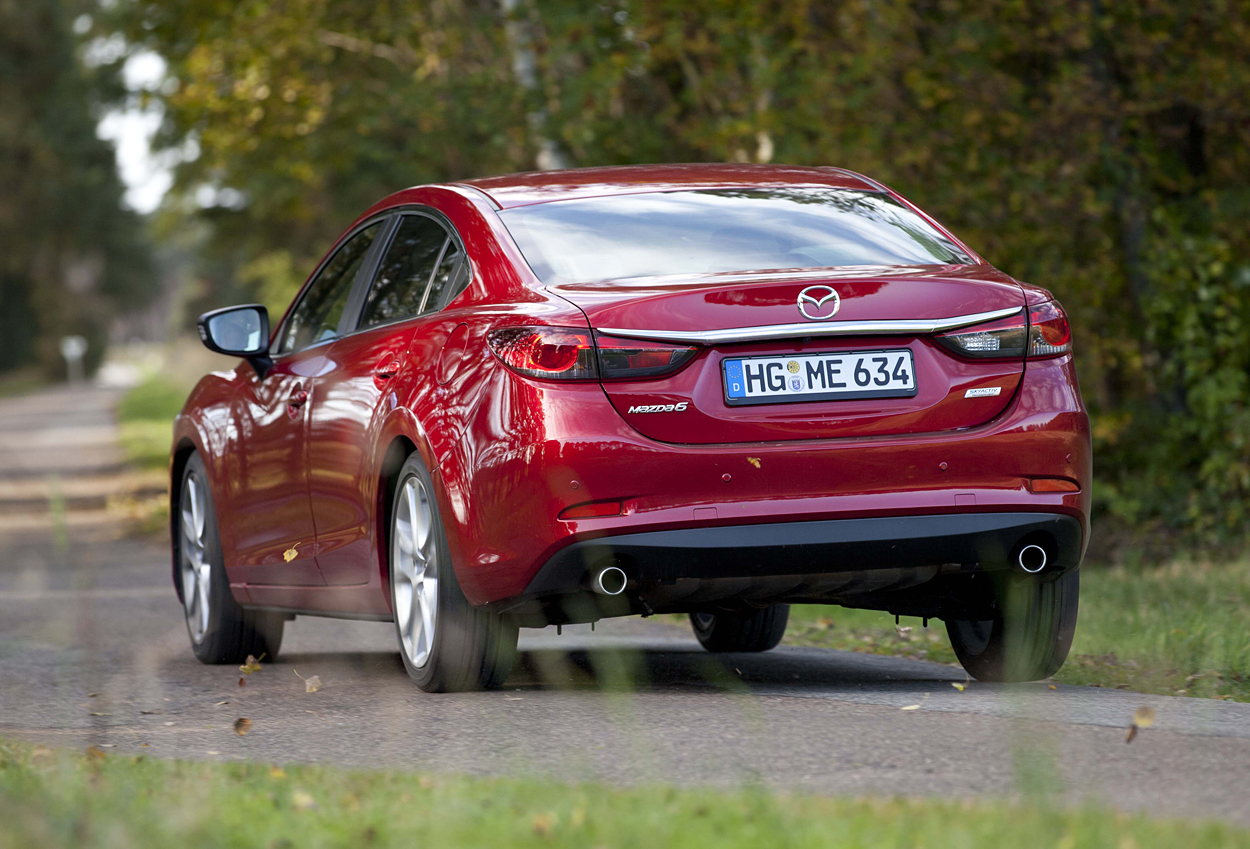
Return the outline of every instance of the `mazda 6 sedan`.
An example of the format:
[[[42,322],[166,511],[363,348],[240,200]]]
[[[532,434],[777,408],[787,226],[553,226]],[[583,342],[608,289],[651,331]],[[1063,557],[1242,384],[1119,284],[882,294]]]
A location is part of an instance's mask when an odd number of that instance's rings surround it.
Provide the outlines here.
[[[435,692],[499,686],[515,658],[518,628],[593,622],[603,617],[688,612],[696,638],[712,652],[758,652],[779,644],[792,603],[827,604],[944,620],[956,654],[971,675],[984,680],[1029,680],[1051,676],[1065,660],[1076,625],[1080,561],[1089,535],[1091,437],[1074,370],[1068,320],[1050,293],[998,271],[916,206],[870,178],[838,168],[676,164],[531,173],[406,189],[370,207],[333,245],[272,332],[265,308],[250,304],[209,312],[197,324],[205,345],[240,362],[199,382],[176,422],[171,464],[173,574],[195,655],[208,664],[278,653],[284,623],[298,614],[393,621],[403,664],[419,687]]]

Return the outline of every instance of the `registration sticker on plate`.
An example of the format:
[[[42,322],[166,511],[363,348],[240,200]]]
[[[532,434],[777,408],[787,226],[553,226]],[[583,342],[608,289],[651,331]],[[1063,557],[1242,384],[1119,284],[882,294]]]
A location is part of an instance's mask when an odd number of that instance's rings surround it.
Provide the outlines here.
[[[910,397],[917,393],[912,353],[909,349],[897,349],[724,359],[723,376],[726,402],[731,405],[797,402],[867,398]]]

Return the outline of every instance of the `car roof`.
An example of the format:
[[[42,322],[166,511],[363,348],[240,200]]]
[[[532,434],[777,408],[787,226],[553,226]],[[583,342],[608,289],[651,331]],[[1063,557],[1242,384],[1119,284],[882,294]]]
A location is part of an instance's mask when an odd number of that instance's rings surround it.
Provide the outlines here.
[[[460,185],[472,187],[488,196],[502,209],[568,199],[648,192],[724,188],[795,186],[844,188],[883,192],[885,187],[861,175],[841,168],[747,164],[668,164],[664,165],[632,165],[518,173],[463,181]]]

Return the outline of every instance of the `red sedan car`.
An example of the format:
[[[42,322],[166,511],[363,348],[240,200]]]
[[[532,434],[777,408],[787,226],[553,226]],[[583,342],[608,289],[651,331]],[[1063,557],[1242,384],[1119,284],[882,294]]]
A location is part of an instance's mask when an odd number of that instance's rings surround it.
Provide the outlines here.
[[[1077,615],[1080,563],[1089,535],[1090,435],[1073,365],[1068,319],[1050,293],[999,272],[921,210],[875,180],[838,168],[677,165],[604,168],[514,175],[402,190],[366,211],[329,251],[271,335],[263,306],[234,307],[202,315],[198,327],[206,346],[245,359],[200,381],[176,422],[172,459],[173,574],[197,657],[212,664],[278,652],[284,621],[301,614],[394,621],[404,666],[426,691],[500,685],[515,656],[518,627],[591,622],[606,616],[686,611],[700,642],[711,651],[763,651],[779,643],[792,602],[824,603],[944,619],[958,658],[980,680],[1025,680],[1052,675],[1068,654]]]

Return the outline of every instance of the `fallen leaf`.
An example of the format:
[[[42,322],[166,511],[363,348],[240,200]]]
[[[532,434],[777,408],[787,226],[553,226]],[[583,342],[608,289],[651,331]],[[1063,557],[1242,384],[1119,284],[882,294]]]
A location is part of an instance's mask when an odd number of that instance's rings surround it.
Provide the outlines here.
[[[213,705],[215,706],[221,706],[229,704],[228,700],[224,700],[218,702]]]
[[[510,696],[504,695],[504,699],[508,701],[516,701],[523,700],[523,697],[517,696]]]
[[[1135,724],[1130,726],[1126,734],[1125,741],[1126,744],[1131,743],[1137,735],[1138,731],[1138,728]]]
[[[312,796],[306,792],[301,790],[294,790],[291,797],[293,807],[297,810],[308,810],[316,807],[316,803]]]
[[[238,687],[242,687],[246,686],[246,682],[244,678],[240,677],[238,681]]]
[[[239,667],[240,671],[241,671],[248,675],[261,670],[262,668],[258,659],[252,655],[248,655],[244,664]]]
[[[166,727],[173,726],[177,723],[174,721],[166,721],[164,724]]]
[[[235,733],[239,736],[246,736],[252,728],[252,722],[248,719],[244,717],[239,717],[235,722],[233,726]]]
[[[97,692],[91,692],[93,693],[88,693],[88,698],[93,698],[97,697],[101,694]]]
[[[295,675],[305,682],[306,688],[306,693],[316,693],[321,687],[321,679],[316,675],[306,678],[303,676],[299,675],[298,670],[292,669]]]
[[[819,618],[816,623],[817,627],[821,630],[828,630],[833,627],[834,623],[832,619],[828,618]]]
[[[102,749],[105,748],[115,748],[117,744],[108,744],[102,743],[97,745]]]
[[[163,709],[153,709],[151,710],[141,710],[140,713],[142,715],[158,715],[163,714]]]
[[[84,753],[89,760],[102,760],[106,757],[103,751],[101,751],[97,746],[88,746]]]
[[[92,712],[88,715],[99,717],[110,716],[110,713],[98,712]]]
[[[912,631],[912,626],[906,626],[896,625],[896,630],[898,637],[902,640],[906,641],[910,640],[910,635]]]
[[[535,815],[532,822],[534,834],[541,837],[549,837],[553,830],[557,820],[555,812],[547,812],[549,813]]]
[[[1154,709],[1148,706],[1141,706],[1135,711],[1133,719],[1133,724],[1142,729],[1149,728],[1153,725],[1156,715]]]
[[[146,743],[142,743],[138,745],[141,747],[150,747],[150,744]]]
[[[1053,684],[1047,686],[1051,690],[1057,690],[1057,686]]]
[[[211,755],[218,755],[221,753],[217,750],[208,750],[207,749],[206,754]]]
[[[961,692],[965,692],[965,686],[963,683],[955,682],[951,682],[951,686]]]
[[[918,710],[921,706],[918,704],[914,704],[905,706],[900,709],[903,711],[909,711]]]

